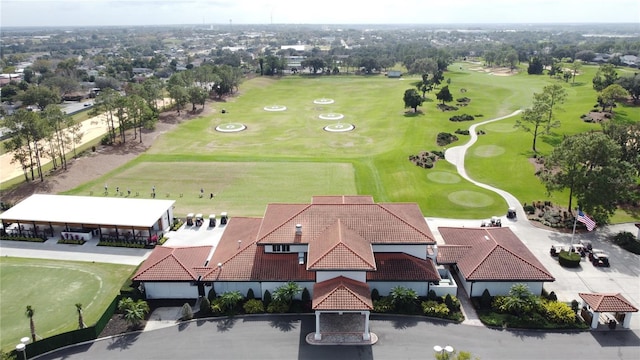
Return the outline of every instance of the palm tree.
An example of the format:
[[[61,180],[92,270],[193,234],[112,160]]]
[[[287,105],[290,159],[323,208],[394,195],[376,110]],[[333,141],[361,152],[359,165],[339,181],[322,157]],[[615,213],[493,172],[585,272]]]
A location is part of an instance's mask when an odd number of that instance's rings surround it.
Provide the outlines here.
[[[136,328],[140,326],[141,322],[146,316],[146,315],[150,310],[148,303],[143,300],[132,301],[134,300],[130,298],[124,298],[119,301],[118,305],[118,309],[124,313],[123,316],[126,321],[133,327]]]
[[[85,322],[84,324],[83,317],[82,305],[81,303],[77,303],[75,304],[78,315],[78,320],[79,328],[82,329],[86,327]]]
[[[225,310],[229,311],[233,311],[233,310],[239,302],[243,300],[243,294],[238,291],[230,291],[232,292],[227,292],[223,293],[220,297],[220,301],[222,304]]]
[[[30,327],[32,339],[33,342],[37,341],[36,340],[36,336],[35,325],[33,319],[33,318],[35,311],[32,307],[31,305],[27,305],[26,308],[25,315],[29,318],[30,322]]]
[[[396,308],[398,310],[402,312],[405,311],[411,311],[418,297],[417,292],[413,289],[400,286],[392,287],[390,294],[392,302]]]
[[[273,293],[273,299],[276,301],[281,301],[286,303],[290,305],[296,295],[302,291],[302,288],[297,283],[293,282],[289,282],[277,288]]]

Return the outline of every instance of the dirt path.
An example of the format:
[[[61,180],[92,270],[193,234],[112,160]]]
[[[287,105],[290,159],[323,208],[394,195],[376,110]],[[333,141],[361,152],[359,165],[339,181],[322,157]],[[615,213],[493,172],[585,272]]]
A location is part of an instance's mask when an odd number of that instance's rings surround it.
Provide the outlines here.
[[[43,182],[35,181],[21,184],[13,188],[0,191],[0,198],[1,202],[15,203],[35,193],[54,194],[70,190],[87,182],[95,179],[123,165],[132,160],[152,146],[157,138],[164,133],[171,131],[180,123],[194,118],[208,115],[215,112],[215,102],[207,102],[204,109],[199,108],[195,113],[182,111],[179,115],[174,111],[165,112],[161,114],[154,130],[143,131],[143,143],[132,141],[133,137],[132,133],[127,135],[130,140],[125,144],[117,146],[98,146],[95,152],[88,152],[75,159],[69,159],[67,171],[58,170],[47,175]],[[101,121],[96,124],[96,118],[84,121],[88,123],[87,130],[92,132],[91,139],[102,136],[106,130],[94,137],[98,125],[103,125]],[[11,155],[6,154],[9,160],[2,159],[0,164],[2,171],[2,179],[6,177],[7,168],[4,161],[9,162]],[[23,176],[22,171],[18,168],[18,175]],[[85,133],[83,140],[90,137]],[[14,167],[13,163],[8,166]]]

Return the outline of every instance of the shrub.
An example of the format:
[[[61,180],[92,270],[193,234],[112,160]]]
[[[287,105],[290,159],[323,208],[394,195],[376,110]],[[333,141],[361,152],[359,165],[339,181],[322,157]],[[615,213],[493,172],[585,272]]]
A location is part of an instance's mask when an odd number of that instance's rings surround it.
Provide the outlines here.
[[[454,135],[449,133],[442,132],[437,135],[437,144],[440,146],[444,146],[458,140],[458,137]]]
[[[463,130],[459,128],[455,131],[456,134],[465,135],[469,135],[469,130]]]
[[[449,120],[454,122],[469,121],[473,121],[475,118],[471,115],[467,114],[464,114],[460,115],[456,115],[449,118]]]
[[[286,313],[289,309],[289,304],[283,301],[271,301],[269,305],[267,307],[267,312],[272,313]]]
[[[442,304],[435,301],[425,301],[421,303],[423,313],[428,316],[442,317],[441,318],[449,316],[450,311],[446,304],[442,303]]]
[[[205,315],[207,315],[211,313],[211,303],[208,298],[204,297],[201,300],[200,304],[199,309],[200,314]]]
[[[480,298],[480,305],[483,309],[487,309],[491,307],[493,299],[488,290],[489,289],[485,289],[482,294]]]
[[[563,250],[559,253],[558,259],[560,265],[565,267],[572,268],[579,267],[582,259],[580,254],[578,253],[570,252]]]
[[[189,303],[184,303],[183,307],[182,305],[181,316],[181,320],[189,320],[193,319],[193,312],[191,307]]]
[[[208,300],[211,302],[217,297],[217,295],[214,288],[212,287],[209,291],[207,295]]]
[[[301,295],[301,300],[303,303],[307,303],[311,301],[311,297],[309,292],[307,288],[305,287],[302,292]]]
[[[374,300],[373,302],[374,312],[382,313],[386,313],[393,312],[394,310],[394,305],[391,298],[389,297],[383,297],[378,300]]]
[[[576,312],[567,304],[562,302],[552,301],[547,300],[542,302],[543,307],[546,318],[550,321],[554,323],[565,324],[570,324],[576,322]]]
[[[374,288],[371,293],[371,299],[374,301],[376,301],[380,299],[381,298],[379,292],[376,288]]]
[[[261,300],[253,299],[249,299],[243,306],[244,311],[248,314],[252,314],[263,313],[264,311],[264,305]]]
[[[535,207],[531,205],[527,205],[523,206],[523,209],[526,213],[531,215],[535,213]]]
[[[431,153],[435,155],[439,158],[444,158],[444,152],[439,150],[432,150]]]
[[[490,306],[491,310],[499,313],[503,313],[504,305],[505,304],[507,300],[507,296],[494,296]]]
[[[433,301],[437,301],[438,297],[435,292],[434,290],[429,290],[429,292],[427,294],[427,300]]]
[[[255,299],[255,297],[254,292],[252,288],[248,288],[250,289],[247,292],[246,298],[247,300],[251,300]]]
[[[268,307],[272,301],[272,297],[270,292],[269,290],[265,290],[262,300],[265,307]]]
[[[554,291],[551,291],[546,298],[551,301],[557,301],[557,296]]]
[[[631,233],[626,231],[622,231],[617,234],[613,237],[613,242],[624,249],[631,252],[635,254],[640,254],[640,241]]]
[[[447,307],[450,311],[451,312],[456,312],[460,311],[460,302],[456,296],[452,296],[448,293],[444,298],[444,302]]]

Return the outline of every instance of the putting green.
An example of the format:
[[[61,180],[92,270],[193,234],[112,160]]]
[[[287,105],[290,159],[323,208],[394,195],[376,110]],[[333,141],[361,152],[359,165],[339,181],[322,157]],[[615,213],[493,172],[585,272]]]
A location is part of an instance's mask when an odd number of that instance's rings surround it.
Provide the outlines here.
[[[501,155],[505,153],[506,149],[502,147],[494,145],[482,145],[475,148],[474,153],[476,156],[483,157],[493,157]]]
[[[448,199],[452,202],[458,205],[469,207],[476,208],[486,207],[492,205],[494,202],[492,198],[484,194],[477,192],[476,191],[464,191],[457,191],[449,194]]]
[[[440,171],[436,171],[434,172],[430,172],[427,176],[427,178],[435,182],[445,184],[450,184],[457,183],[461,181],[461,178],[456,174]]]
[[[492,124],[487,124],[484,128],[485,130],[493,132],[507,133],[516,131],[516,128],[512,125],[514,124],[502,123],[490,123]]]

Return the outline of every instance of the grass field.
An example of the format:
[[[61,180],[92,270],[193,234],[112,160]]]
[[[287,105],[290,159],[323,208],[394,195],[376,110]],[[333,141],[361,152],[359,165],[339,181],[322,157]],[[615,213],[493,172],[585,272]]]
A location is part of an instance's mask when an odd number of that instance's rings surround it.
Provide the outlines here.
[[[96,263],[2,257],[0,261],[0,340],[0,348],[4,351],[12,350],[22,337],[30,337],[29,319],[25,314],[26,305],[30,305],[35,309],[34,320],[37,334],[43,338],[76,329],[79,325],[75,303],[83,303],[84,321],[89,327],[97,321],[116,295],[124,282],[136,267],[131,266]]]
[[[208,105],[227,110],[181,124],[176,130],[161,136],[149,151],[132,162],[98,180],[68,192],[81,195],[100,194],[105,182],[113,186],[127,187],[147,198],[155,184],[159,196],[176,199],[176,215],[182,216],[189,212],[215,213],[226,210],[231,215],[261,215],[268,202],[307,201],[314,195],[358,193],[372,195],[377,202],[417,202],[426,216],[481,218],[506,212],[506,203],[497,195],[462,180],[452,183],[434,181],[429,172],[455,173],[453,166],[444,161],[438,161],[433,169],[426,170],[409,163],[408,156],[426,150],[445,150],[435,144],[437,133],[466,129],[474,123],[505,115],[530,105],[533,92],[538,92],[549,83],[561,83],[568,93],[568,99],[558,117],[563,124],[554,134],[540,139],[540,151],[547,154],[563,135],[600,127],[582,122],[580,116],[592,108],[596,95],[589,83],[596,68],[587,67],[575,84],[561,82],[546,76],[527,76],[526,72],[513,76],[495,76],[473,70],[473,64],[462,63],[451,66],[445,77],[451,79],[450,87],[455,99],[466,95],[472,103],[455,112],[443,112],[436,109],[435,93],[431,93],[417,115],[403,108],[402,96],[405,90],[413,87],[418,78],[389,79],[382,76],[347,76],[256,78],[242,84],[240,95],[225,102]],[[534,166],[529,163],[531,135],[512,128],[516,117],[485,126],[486,133],[467,156],[468,171],[473,178],[510,191],[523,202],[549,199],[554,202],[565,202],[567,194],[559,193],[548,196],[534,174]],[[340,133],[323,132],[323,126],[337,123],[356,126],[354,131]],[[222,133],[215,130],[218,125],[241,122],[247,130],[231,133]],[[640,116],[640,108],[618,108],[621,118],[637,120]],[[460,123],[448,121],[449,117],[461,114],[475,115],[476,121]],[[341,120],[324,120],[319,117],[324,114],[340,114]],[[333,104],[319,105],[313,101],[325,98],[334,100]],[[266,111],[264,107],[285,106],[286,111]],[[461,145],[469,138],[460,134],[460,141],[449,146]],[[197,197],[200,187],[206,189],[204,200]],[[212,201],[207,196],[212,192],[218,196]]]

